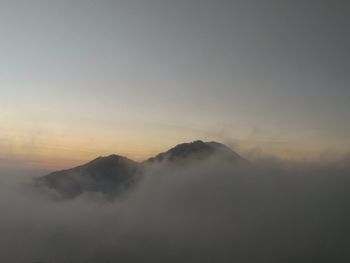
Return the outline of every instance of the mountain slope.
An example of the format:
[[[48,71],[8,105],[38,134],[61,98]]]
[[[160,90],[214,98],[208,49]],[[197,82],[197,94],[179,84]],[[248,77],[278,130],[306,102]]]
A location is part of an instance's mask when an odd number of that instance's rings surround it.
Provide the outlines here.
[[[100,192],[104,194],[108,197],[113,197],[120,194],[134,184],[134,179],[138,166],[136,162],[121,156],[115,155],[111,155],[106,157],[100,157],[83,165],[67,170],[57,171],[36,179],[36,184],[56,190],[62,198],[67,199],[73,198],[87,191],[94,192]]]
[[[54,191],[60,199],[71,199],[76,197],[85,192],[96,192],[104,194],[108,198],[113,198],[122,194],[137,182],[138,178],[149,168],[154,164],[161,163],[165,165],[169,164],[181,166],[198,162],[205,161],[214,156],[222,160],[232,163],[249,163],[225,145],[215,142],[205,142],[197,140],[193,142],[180,144],[166,151],[144,161],[139,163],[122,156],[112,155],[105,157],[100,157],[83,165],[67,170],[57,171],[35,179],[36,185],[50,189]]]
[[[156,156],[145,161],[148,162],[161,162],[165,161],[174,162],[186,160],[190,161],[199,160],[204,160],[213,155],[214,154],[221,158],[226,159],[231,161],[240,159],[244,159],[243,158],[226,146],[222,144],[215,142],[205,142],[198,140],[193,142],[180,144],[163,153],[161,153]]]

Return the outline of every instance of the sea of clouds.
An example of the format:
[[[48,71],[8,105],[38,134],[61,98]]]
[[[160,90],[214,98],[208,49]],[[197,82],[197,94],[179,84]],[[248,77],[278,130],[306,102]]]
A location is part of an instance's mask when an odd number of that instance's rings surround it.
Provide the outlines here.
[[[237,164],[233,165],[214,157],[204,162],[195,162],[185,165],[172,165],[161,163],[148,169],[136,187],[122,197],[110,202],[97,193],[87,193],[73,200],[56,202],[52,200],[49,195],[32,187],[31,179],[40,174],[27,171],[15,172],[10,169],[0,171],[0,262],[9,263],[28,263],[38,259],[47,262],[105,263],[126,262],[209,262],[233,262],[244,263],[267,262],[271,263],[294,262],[350,262],[350,191],[350,166],[348,160],[324,165],[317,163],[287,163],[276,160],[265,160],[250,166]]]

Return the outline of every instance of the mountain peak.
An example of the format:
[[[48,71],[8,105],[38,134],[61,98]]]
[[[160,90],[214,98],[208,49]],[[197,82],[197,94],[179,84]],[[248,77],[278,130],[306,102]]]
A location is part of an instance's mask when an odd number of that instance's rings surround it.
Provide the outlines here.
[[[100,156],[97,158],[87,163],[86,165],[94,165],[101,164],[112,163],[116,163],[124,161],[129,162],[134,162],[126,157],[120,155],[112,154],[111,155],[105,156]]]
[[[197,140],[192,142],[179,144],[167,151],[147,160],[147,162],[162,161],[168,161],[183,160],[187,158],[192,158],[200,160],[204,159],[210,156],[214,153],[226,158],[231,159],[237,159],[241,158],[239,155],[223,144],[216,142],[204,142],[200,140]]]
[[[36,183],[55,190],[60,194],[60,198],[67,199],[71,199],[85,192],[100,192],[106,194],[106,196],[111,198],[122,193],[126,189],[134,184],[134,178],[138,165],[136,162],[125,157],[113,154],[105,157],[101,156],[85,164],[75,167],[75,168],[54,172],[36,179]]]
[[[216,142],[205,142],[198,140],[192,142],[179,144],[165,152],[161,153],[156,156],[141,163],[138,163],[123,156],[113,154],[105,157],[101,156],[85,164],[71,169],[54,172],[36,179],[37,185],[44,186],[57,192],[60,198],[67,199],[71,199],[76,197],[85,192],[99,192],[105,194],[109,199],[118,196],[131,187],[136,183],[139,177],[150,164],[150,168],[154,162],[166,162],[169,164],[189,164],[193,162],[206,160],[213,156],[225,161],[237,163],[247,162],[228,147],[223,144]]]

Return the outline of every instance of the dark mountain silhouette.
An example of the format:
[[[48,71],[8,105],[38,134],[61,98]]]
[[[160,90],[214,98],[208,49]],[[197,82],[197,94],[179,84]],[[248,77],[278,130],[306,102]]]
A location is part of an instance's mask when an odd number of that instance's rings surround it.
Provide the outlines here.
[[[42,177],[40,177],[35,180],[37,186],[44,186],[56,190],[60,198],[69,199],[76,197],[84,192],[100,192],[111,198],[122,193],[126,189],[130,188],[134,183],[135,175],[138,168],[138,164],[128,158],[116,155],[112,155],[105,157],[100,157],[85,164],[71,169],[54,172]]]
[[[225,145],[215,142],[204,142],[199,140],[193,142],[180,144],[163,153],[161,153],[140,163],[134,161],[122,156],[112,155],[105,157],[100,157],[83,165],[67,170],[57,171],[35,179],[36,186],[53,189],[59,199],[71,199],[76,197],[85,192],[96,192],[104,194],[108,198],[113,198],[122,194],[128,189],[133,186],[142,175],[145,169],[158,163],[166,164],[186,165],[195,162],[207,161],[209,157],[214,156],[233,163],[239,162],[242,163],[249,163]]]
[[[204,142],[199,140],[191,143],[186,143],[180,144],[163,153],[158,154],[158,155],[147,160],[144,162],[161,162],[165,161],[172,162],[180,162],[185,160],[189,161],[200,160],[204,160],[214,154],[216,154],[218,157],[232,161],[240,159],[243,160],[243,158],[226,146],[222,144],[215,142]]]

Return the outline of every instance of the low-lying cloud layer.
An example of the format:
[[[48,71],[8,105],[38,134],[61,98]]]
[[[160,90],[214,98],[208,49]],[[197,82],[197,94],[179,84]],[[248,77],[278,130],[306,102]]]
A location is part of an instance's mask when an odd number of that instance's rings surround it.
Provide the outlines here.
[[[42,193],[38,193],[29,186],[27,177],[10,174],[1,174],[0,195],[0,262],[10,262],[26,263],[37,258],[53,262],[101,263],[108,262],[259,262],[346,262],[350,259],[349,244],[350,230],[348,226],[350,221],[350,194],[348,190],[350,182],[350,170],[347,161],[342,164],[325,166],[300,164],[281,165],[277,162],[264,162],[253,167],[242,165],[232,165],[214,156],[204,162],[198,162],[182,165],[160,163],[147,170],[136,187],[126,195],[111,202],[107,202],[98,194],[87,193],[73,200],[60,202],[55,202]]]

